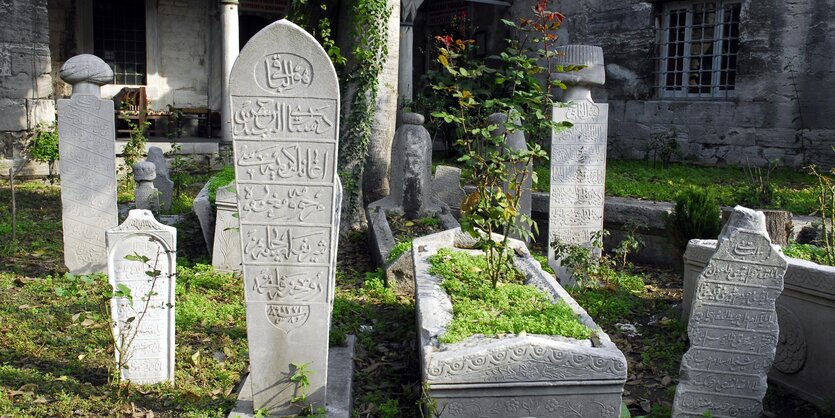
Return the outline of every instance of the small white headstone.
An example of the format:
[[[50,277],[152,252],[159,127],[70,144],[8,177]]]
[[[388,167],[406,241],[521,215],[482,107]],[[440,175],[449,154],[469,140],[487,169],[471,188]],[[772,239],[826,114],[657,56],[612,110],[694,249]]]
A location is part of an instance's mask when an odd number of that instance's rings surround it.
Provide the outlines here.
[[[339,210],[336,166],[339,113],[339,86],[335,71],[327,54],[311,35],[287,20],[281,20],[266,27],[250,40],[237,58],[230,79],[231,104],[233,113],[232,128],[247,318],[247,328],[254,409],[264,409],[271,415],[299,414],[300,407],[290,402],[300,388],[290,379],[299,364],[310,370],[307,403],[324,407],[326,394],[328,341],[335,279]]]
[[[574,127],[552,136],[551,155],[549,222],[549,249],[548,260],[563,285],[574,283],[569,270],[560,266],[551,245],[555,240],[565,244],[580,245],[589,245],[595,233],[603,231],[608,115],[608,104],[598,104],[592,100],[590,87],[604,84],[603,56],[601,47],[574,45],[559,48],[563,54],[559,59],[563,65],[575,64],[588,66],[581,71],[558,74],[568,87],[563,99],[568,103],[566,107],[554,107],[553,112],[554,122],[569,121]]]
[[[112,81],[113,73],[109,66],[96,56],[84,54],[73,57],[66,61],[60,71],[61,78],[73,86],[73,96],[69,99],[57,100],[64,253],[65,263],[70,272],[78,275],[105,271],[107,265],[105,241],[105,232],[119,223],[116,197],[115,126],[112,100],[101,99],[101,86]]]
[[[774,303],[783,290],[787,263],[778,246],[772,245],[764,228],[753,230],[743,228],[757,224],[747,221],[758,217],[757,212],[737,206],[720,238],[718,248],[697,280],[697,290],[688,325],[690,347],[683,357],[681,365],[681,379],[677,387],[673,409],[674,417],[701,416],[708,411],[712,416],[761,417],[763,410],[762,401],[767,389],[767,374],[774,360],[780,330]]]
[[[121,370],[122,379],[139,384],[151,384],[174,381],[175,326],[176,229],[157,222],[149,210],[131,210],[125,222],[107,232],[108,266],[109,281],[114,290],[118,292],[121,285],[130,290],[131,301],[128,297],[112,297],[111,302],[113,333],[116,339],[116,355],[117,363],[124,359],[127,366]]]

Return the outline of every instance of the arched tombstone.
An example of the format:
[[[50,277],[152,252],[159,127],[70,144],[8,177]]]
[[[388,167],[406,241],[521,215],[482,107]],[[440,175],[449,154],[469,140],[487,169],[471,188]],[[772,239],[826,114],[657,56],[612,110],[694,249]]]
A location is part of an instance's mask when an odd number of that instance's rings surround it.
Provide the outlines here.
[[[339,87],[336,73],[327,54],[311,35],[287,20],[280,20],[264,28],[249,41],[236,60],[230,78],[230,101],[232,109],[232,131],[244,283],[253,404],[255,410],[265,409],[271,415],[299,414],[301,408],[291,402],[300,387],[289,378],[303,365],[309,372],[310,384],[306,391],[308,403],[324,407],[326,396],[328,341],[335,279],[336,251],[340,210],[338,199],[339,189],[336,167],[339,112]]]
[[[107,230],[117,225],[115,126],[112,100],[101,99],[101,86],[113,81],[113,72],[105,62],[93,55],[85,54],[72,57],[64,63],[59,74],[62,79],[73,86],[72,98],[57,100],[64,254],[65,265],[72,274],[80,275],[105,271],[107,266],[105,235]]]
[[[557,122],[568,121],[574,124],[572,128],[552,135],[549,214],[548,261],[563,286],[575,283],[569,270],[559,265],[552,244],[556,242],[574,245],[591,245],[594,236],[603,230],[608,113],[608,104],[598,104],[592,100],[591,87],[604,85],[605,73],[602,48],[594,46],[569,45],[558,48],[557,65],[584,65],[582,70],[556,74],[567,86],[563,99],[567,106],[553,108],[553,120]]]

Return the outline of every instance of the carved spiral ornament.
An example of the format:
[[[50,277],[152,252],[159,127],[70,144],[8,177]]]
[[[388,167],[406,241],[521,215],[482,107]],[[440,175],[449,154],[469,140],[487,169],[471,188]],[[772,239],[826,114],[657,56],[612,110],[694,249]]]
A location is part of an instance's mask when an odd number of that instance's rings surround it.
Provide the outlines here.
[[[801,370],[804,366],[807,353],[807,346],[801,323],[795,314],[785,307],[781,305],[777,305],[776,310],[778,315],[779,331],[779,339],[773,366],[782,373],[789,374],[794,374]]]

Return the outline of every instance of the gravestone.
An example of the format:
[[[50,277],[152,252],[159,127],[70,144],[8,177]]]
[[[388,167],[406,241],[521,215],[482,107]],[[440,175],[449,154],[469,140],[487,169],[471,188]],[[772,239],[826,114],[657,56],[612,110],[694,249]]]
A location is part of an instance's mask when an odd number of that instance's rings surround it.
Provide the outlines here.
[[[306,390],[308,403],[323,407],[326,395],[328,339],[334,288],[339,212],[336,166],[339,113],[339,86],[335,71],[327,54],[311,35],[287,20],[281,20],[266,27],[248,42],[237,59],[230,78],[230,95],[233,116],[232,126],[247,322],[253,402],[255,410],[262,409],[273,415],[297,414],[301,409],[290,402],[300,389],[290,378],[301,364],[309,370],[310,385]]]
[[[218,188],[216,192],[215,205],[217,210],[212,257],[212,263],[216,270],[227,272],[241,271],[241,245],[238,219],[237,215],[237,201],[235,183]]]
[[[767,374],[774,360],[779,334],[775,301],[782,292],[787,263],[778,246],[772,244],[764,227],[765,219],[762,213],[737,206],[719,238],[718,248],[699,277],[696,294],[688,326],[690,345],[682,360],[680,381],[677,387],[672,416],[681,417],[689,416],[700,417],[708,411],[713,416],[758,417],[763,413],[762,400],[767,390]]]
[[[530,219],[532,207],[532,180],[531,176],[532,164],[525,165],[520,163],[508,163],[506,167],[509,181],[511,181],[522,173],[527,167],[528,173],[526,178],[522,184],[521,195],[519,199],[519,212]],[[511,151],[522,151],[527,150],[527,145],[524,134],[521,130],[517,130],[512,133],[507,134],[505,140],[506,147]],[[495,137],[505,135],[506,129],[504,125],[507,121],[507,115],[503,113],[494,113],[487,118],[488,125],[497,125],[498,127],[490,133]],[[515,232],[511,231],[508,236],[515,239],[521,239],[527,244],[529,241],[527,234],[525,239]],[[530,232],[531,228],[528,224],[519,222],[518,218],[514,221],[518,227]],[[506,194],[509,190],[509,185],[508,182],[502,187]],[[518,126],[521,122],[517,117],[513,124]]]
[[[159,195],[158,191],[154,186],[154,180],[156,177],[155,165],[151,162],[144,161],[136,163],[132,166],[134,179],[136,180],[135,196],[136,209],[159,210]]]
[[[171,207],[174,184],[170,177],[169,170],[163,152],[159,147],[154,146],[149,148],[146,161],[151,162],[155,165],[156,171],[156,177],[153,182],[154,187],[159,191],[159,203],[162,210],[168,211]]]
[[[435,167],[435,172],[432,182],[432,190],[435,197],[442,202],[448,205],[453,212],[457,214],[460,210],[461,203],[466,196],[464,189],[461,186],[461,169],[457,167],[439,165]]]
[[[598,104],[592,100],[591,87],[604,85],[605,75],[602,48],[593,46],[571,45],[557,48],[561,53],[557,59],[557,64],[566,66],[571,64],[587,66],[583,70],[556,74],[568,86],[562,99],[567,105],[553,108],[553,118],[555,122],[568,121],[574,124],[571,128],[552,135],[551,156],[548,255],[549,265],[553,268],[562,285],[571,285],[574,281],[569,270],[559,265],[560,260],[556,260],[552,243],[557,242],[568,244],[589,246],[595,234],[603,231],[608,112],[608,104]]]
[[[401,207],[407,219],[414,219],[425,215],[431,208],[437,210],[437,205],[432,196],[431,160],[432,144],[431,138],[427,130],[423,127],[424,117],[416,113],[403,113],[401,117],[401,126],[396,131],[392,147],[394,151],[391,157],[392,163],[391,171],[390,194],[383,200],[396,207]]]
[[[73,57],[66,61],[60,71],[61,78],[73,86],[72,98],[57,100],[64,255],[64,261],[70,273],[80,275],[105,271],[107,266],[105,235],[107,230],[117,225],[118,217],[116,196],[115,125],[112,100],[101,99],[101,86],[112,81],[113,73],[109,66],[96,56],[86,54]]]
[[[108,275],[110,284],[116,291],[121,284],[129,288],[132,300],[126,297],[111,297],[111,309],[113,333],[116,338],[116,359],[118,363],[127,356],[126,367],[121,370],[122,379],[139,384],[151,384],[174,381],[175,321],[176,229],[157,222],[149,210],[131,210],[127,219],[120,225],[107,231],[106,236],[108,255]],[[155,276],[146,273],[158,270],[159,274]]]

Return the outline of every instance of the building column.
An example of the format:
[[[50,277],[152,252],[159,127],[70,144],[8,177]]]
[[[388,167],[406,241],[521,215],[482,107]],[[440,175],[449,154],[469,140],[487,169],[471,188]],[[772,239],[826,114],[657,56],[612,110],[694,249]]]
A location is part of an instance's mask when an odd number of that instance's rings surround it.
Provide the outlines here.
[[[413,97],[413,36],[414,38],[413,22],[401,22],[400,29],[400,41],[399,68],[398,95],[401,101],[411,101]]]
[[[221,76],[222,88],[222,98],[221,121],[222,141],[232,143],[232,113],[229,92],[229,81],[232,68],[239,52],[239,33],[238,0],[219,0],[221,11],[222,61],[222,72]]]

